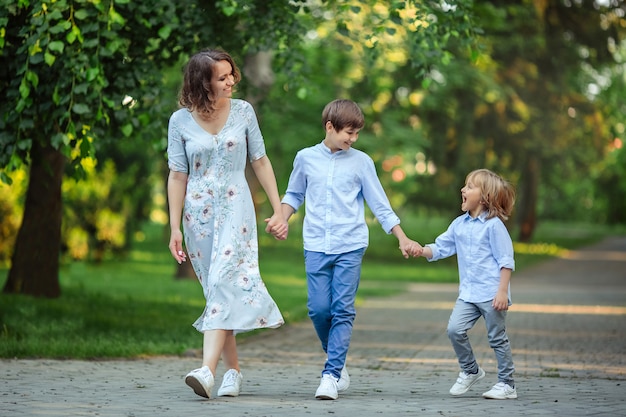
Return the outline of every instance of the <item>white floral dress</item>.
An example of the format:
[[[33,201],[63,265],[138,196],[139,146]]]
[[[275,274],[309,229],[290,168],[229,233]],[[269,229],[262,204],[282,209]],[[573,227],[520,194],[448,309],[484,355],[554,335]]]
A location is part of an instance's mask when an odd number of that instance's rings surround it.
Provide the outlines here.
[[[259,272],[256,216],[250,191],[245,176],[246,156],[252,161],[265,156],[265,146],[254,110],[248,102],[232,98],[230,111],[226,124],[217,135],[212,135],[198,125],[188,110],[184,108],[173,113],[169,121],[168,134],[168,164],[170,170],[188,173],[188,179],[182,219],[187,253],[203,289],[206,303],[205,311],[193,325],[199,331],[222,329],[233,330],[237,333],[260,328],[274,328],[283,324],[284,320],[276,304],[266,289]]]

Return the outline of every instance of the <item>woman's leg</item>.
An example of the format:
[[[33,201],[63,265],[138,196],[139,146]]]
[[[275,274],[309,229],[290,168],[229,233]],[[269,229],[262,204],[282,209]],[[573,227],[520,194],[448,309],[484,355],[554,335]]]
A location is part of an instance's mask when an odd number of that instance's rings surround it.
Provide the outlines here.
[[[236,338],[232,330],[227,332],[227,333],[222,354],[222,357],[226,370],[233,369],[240,371],[238,360],[238,355],[236,343]]]
[[[203,349],[203,357],[202,366],[208,366],[214,376],[220,357],[225,349],[228,333],[229,331],[232,336],[232,331],[226,330],[210,330],[204,332]]]
[[[214,377],[219,359],[224,349],[228,332],[224,330],[210,330],[203,333],[203,354],[202,367],[189,372],[185,378],[186,384],[190,386],[197,395],[207,398],[211,398],[211,392],[214,385]]]

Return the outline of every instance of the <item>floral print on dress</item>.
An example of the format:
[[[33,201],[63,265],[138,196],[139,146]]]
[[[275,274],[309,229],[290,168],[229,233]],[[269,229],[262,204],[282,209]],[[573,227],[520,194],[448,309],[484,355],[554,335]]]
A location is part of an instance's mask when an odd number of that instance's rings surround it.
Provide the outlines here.
[[[194,324],[197,330],[230,329],[239,332],[268,327],[277,327],[285,323],[280,312],[261,279],[258,263],[258,248],[256,215],[245,173],[246,159],[255,160],[265,155],[264,143],[252,105],[244,101],[233,99],[226,124],[216,136],[202,129],[195,121],[188,110],[180,109],[172,115],[168,130],[168,162],[170,169],[187,172],[188,180],[183,213],[183,226],[187,251],[206,298],[206,306],[203,313]]]

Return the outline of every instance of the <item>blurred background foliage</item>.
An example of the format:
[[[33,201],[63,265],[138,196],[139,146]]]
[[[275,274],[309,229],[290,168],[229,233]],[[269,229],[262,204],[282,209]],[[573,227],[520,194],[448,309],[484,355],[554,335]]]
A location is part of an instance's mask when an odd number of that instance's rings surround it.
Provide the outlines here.
[[[285,189],[295,153],[324,139],[320,115],[324,104],[336,98],[350,98],[361,105],[367,120],[356,147],[371,155],[394,207],[411,215],[452,217],[460,212],[460,188],[468,171],[482,166],[501,173],[517,187],[518,201],[510,226],[519,241],[529,241],[538,222],[552,220],[626,224],[626,152],[624,146],[626,115],[623,35],[626,31],[625,4],[617,0],[578,1],[574,0],[421,2],[356,0],[299,2],[233,0],[168,3],[177,24],[168,36],[158,33],[165,45],[152,46],[166,52],[149,90],[122,78],[128,85],[124,106],[113,109],[111,120],[78,158],[67,150],[70,161],[62,184],[63,212],[61,256],[66,260],[87,259],[96,262],[107,256],[122,256],[147,221],[164,224],[164,249],[168,238],[165,194],[167,121],[176,104],[182,66],[188,56],[201,47],[223,47],[234,55],[244,74],[237,96],[251,101],[256,109],[281,191]],[[27,153],[20,164],[9,146],[9,117],[2,122],[3,179],[11,178],[12,184],[0,183],[0,262],[9,264],[22,216],[29,172]],[[119,2],[120,14],[133,12],[149,2]],[[260,208],[259,219],[267,215],[262,193],[253,187]],[[188,31],[199,21],[206,28],[204,33]],[[3,92],[9,92],[8,73],[4,72]]]

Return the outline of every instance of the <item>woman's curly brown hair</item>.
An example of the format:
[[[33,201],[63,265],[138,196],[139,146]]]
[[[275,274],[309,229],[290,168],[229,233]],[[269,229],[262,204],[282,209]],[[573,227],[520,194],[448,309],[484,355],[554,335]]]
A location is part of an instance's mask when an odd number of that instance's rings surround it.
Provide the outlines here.
[[[195,110],[204,115],[209,115],[215,110],[216,106],[215,93],[211,87],[211,81],[213,77],[215,64],[220,61],[227,61],[232,66],[232,75],[236,85],[241,79],[240,72],[233,59],[226,51],[207,49],[197,53],[190,58],[184,69],[183,85],[180,91],[178,101],[180,106],[184,107],[191,111]]]

